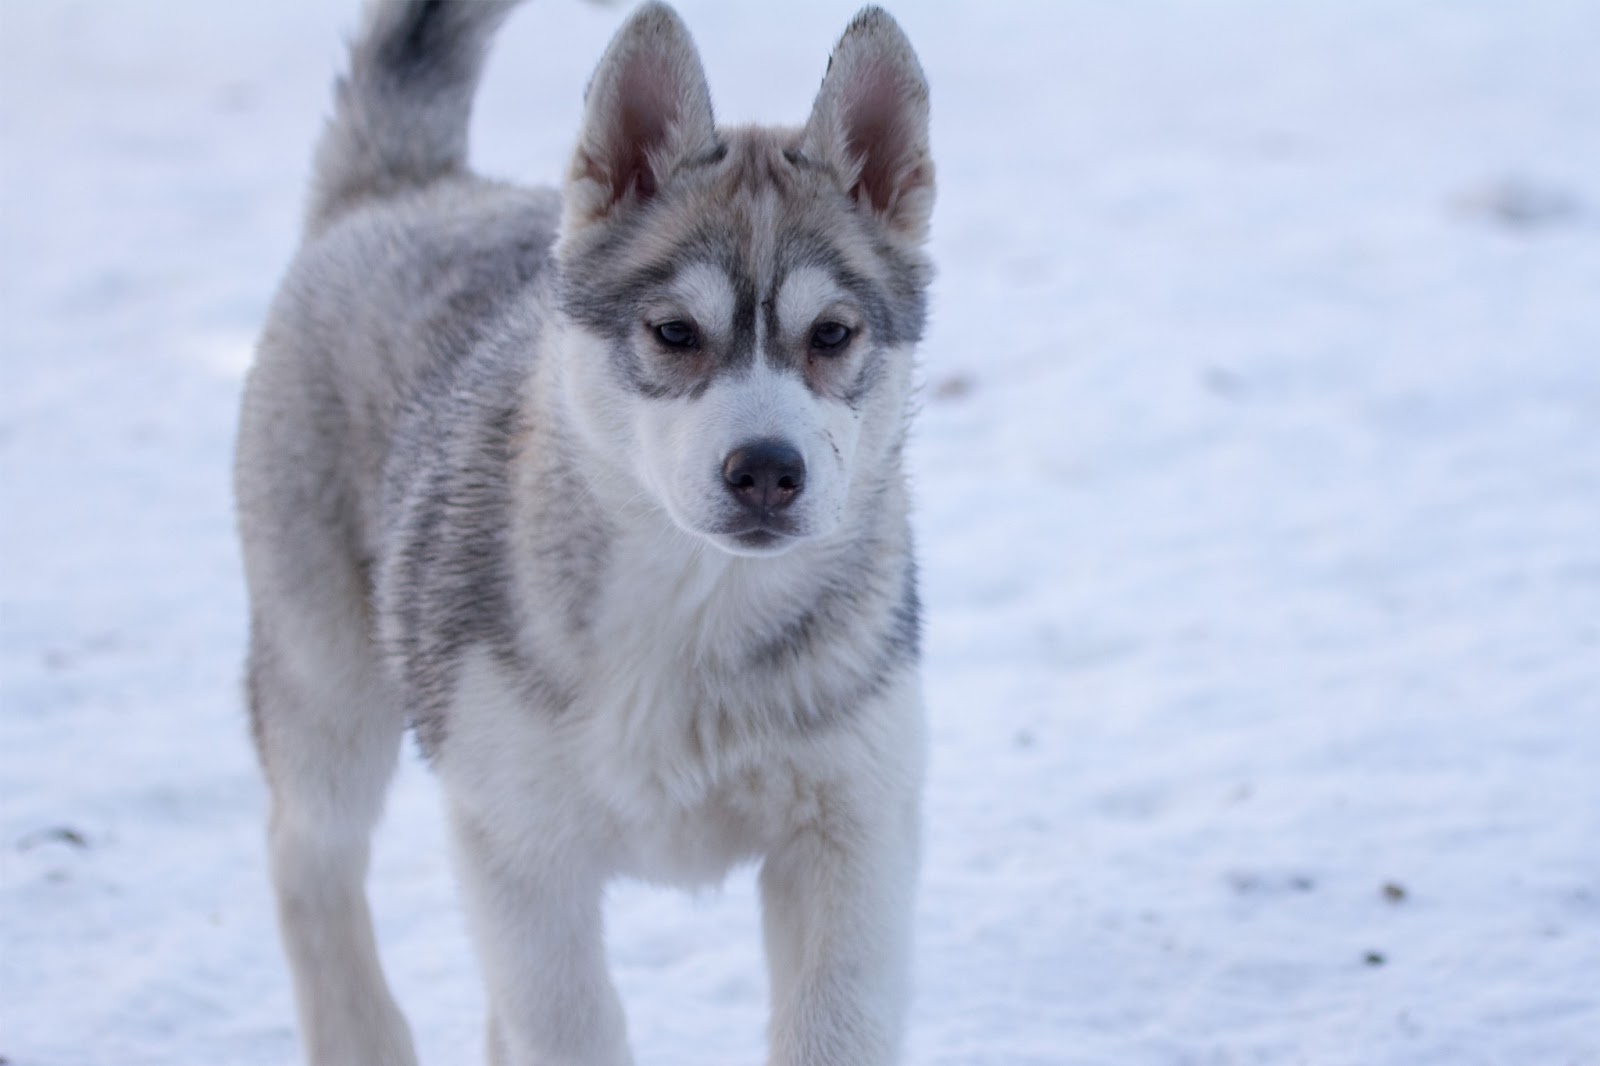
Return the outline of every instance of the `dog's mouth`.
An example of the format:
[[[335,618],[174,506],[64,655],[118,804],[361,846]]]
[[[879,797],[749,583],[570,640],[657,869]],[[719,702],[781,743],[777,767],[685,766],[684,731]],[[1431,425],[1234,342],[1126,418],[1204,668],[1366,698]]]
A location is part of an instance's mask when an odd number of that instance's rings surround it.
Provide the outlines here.
[[[734,535],[733,539],[740,547],[753,551],[765,553],[791,537],[787,534],[767,529],[756,529],[750,531]]]
[[[735,524],[715,532],[713,536],[720,545],[736,554],[761,556],[780,554],[799,542],[804,537],[793,523],[777,517],[765,517]]]

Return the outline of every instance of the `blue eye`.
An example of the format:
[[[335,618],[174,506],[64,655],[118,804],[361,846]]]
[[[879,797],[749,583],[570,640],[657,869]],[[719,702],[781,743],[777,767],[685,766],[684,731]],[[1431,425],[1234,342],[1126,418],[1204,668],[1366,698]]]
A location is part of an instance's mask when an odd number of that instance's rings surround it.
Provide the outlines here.
[[[821,354],[836,354],[844,349],[852,337],[852,331],[841,323],[829,321],[818,324],[813,330],[811,337],[811,346],[814,351]]]
[[[672,320],[656,326],[654,331],[657,338],[667,347],[688,350],[698,348],[699,344],[698,335],[693,326],[681,320]]]

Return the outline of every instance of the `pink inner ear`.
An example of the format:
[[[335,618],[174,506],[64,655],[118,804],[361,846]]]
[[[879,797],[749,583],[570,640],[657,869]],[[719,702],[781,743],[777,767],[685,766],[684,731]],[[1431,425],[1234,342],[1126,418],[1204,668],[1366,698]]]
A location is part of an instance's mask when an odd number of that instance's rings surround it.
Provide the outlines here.
[[[657,190],[656,177],[650,165],[650,157],[666,140],[677,117],[675,91],[669,62],[661,55],[644,52],[632,56],[617,85],[618,114],[608,149],[612,203],[619,201],[635,189],[640,199],[649,199]]]
[[[899,192],[911,150],[905,130],[901,89],[891,68],[876,63],[859,72],[845,99],[844,122],[850,154],[861,162],[856,194],[865,193],[873,209],[882,212],[892,206]]]

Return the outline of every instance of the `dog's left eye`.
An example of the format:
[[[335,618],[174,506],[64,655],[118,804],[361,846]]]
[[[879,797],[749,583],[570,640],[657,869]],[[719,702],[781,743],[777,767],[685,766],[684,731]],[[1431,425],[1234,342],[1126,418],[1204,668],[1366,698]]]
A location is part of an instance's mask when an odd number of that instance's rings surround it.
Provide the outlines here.
[[[679,349],[693,349],[698,347],[698,336],[693,326],[681,320],[672,320],[656,326],[654,331],[658,339],[668,347]]]
[[[838,322],[824,322],[814,327],[811,338],[811,346],[814,351],[825,354],[833,354],[842,350],[848,343],[853,333],[849,328]]]

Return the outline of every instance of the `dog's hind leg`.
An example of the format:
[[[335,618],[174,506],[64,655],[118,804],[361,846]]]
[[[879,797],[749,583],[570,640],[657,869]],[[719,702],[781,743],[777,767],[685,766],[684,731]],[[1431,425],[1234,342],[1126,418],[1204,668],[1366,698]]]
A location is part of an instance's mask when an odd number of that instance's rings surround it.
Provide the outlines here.
[[[395,766],[405,723],[397,703],[389,699],[373,646],[355,617],[330,630],[327,617],[284,626],[282,617],[271,631],[257,619],[252,628],[249,689],[256,738],[271,789],[270,858],[281,931],[292,970],[304,1045],[311,1066],[415,1066],[410,1034],[381,973],[364,885],[372,830],[381,813],[384,795]]]

